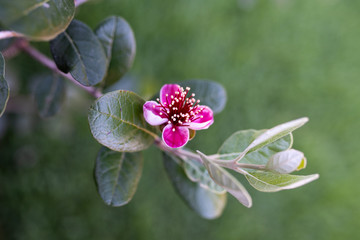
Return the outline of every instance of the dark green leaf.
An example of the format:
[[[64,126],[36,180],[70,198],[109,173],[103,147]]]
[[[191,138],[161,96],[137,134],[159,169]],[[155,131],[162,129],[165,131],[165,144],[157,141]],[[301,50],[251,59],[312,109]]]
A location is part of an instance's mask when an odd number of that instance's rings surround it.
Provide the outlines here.
[[[296,188],[302,186],[315,180],[319,178],[319,174],[315,174],[306,176],[297,175],[283,174],[278,174],[270,172],[258,171],[254,171],[245,175],[250,184],[256,189],[263,192],[275,192],[283,190]]]
[[[264,130],[244,130],[236,132],[227,139],[220,148],[218,152],[220,158],[225,160],[227,159],[229,160],[234,159],[238,156],[260,135],[266,131]],[[269,144],[257,150],[247,154],[240,160],[240,163],[256,164],[261,165],[266,165],[270,157],[278,152],[286,150],[292,147],[292,135],[288,133],[288,135]],[[250,168],[249,171],[253,171]]]
[[[164,165],[167,173],[172,183],[176,190],[185,202],[197,213],[202,217],[208,219],[213,219],[218,217],[221,215],[226,204],[226,192],[222,193],[216,193],[212,191],[207,188],[202,187],[200,183],[197,183],[190,180],[187,177],[182,166],[183,162],[178,158],[174,156],[164,152],[163,154],[164,160]]]
[[[98,154],[95,167],[95,177],[99,194],[106,204],[112,206],[121,206],[127,204],[132,198],[136,191],[138,183],[142,174],[143,162],[142,153],[135,153],[115,152],[102,146]]]
[[[104,50],[99,40],[90,28],[82,22],[75,20],[73,20],[67,29],[53,40],[50,43],[51,52],[58,68],[65,73],[69,72],[78,82],[86,86],[95,85],[102,81],[106,73],[106,58]]]
[[[5,61],[0,51],[0,117],[1,117],[5,110],[6,106],[9,96],[9,87],[5,79]]]
[[[74,0],[0,0],[0,21],[5,27],[25,35],[30,38],[37,40],[50,40],[66,29],[73,17],[75,12]]]
[[[114,83],[120,79],[131,67],[135,56],[136,48],[135,38],[132,30],[130,26],[124,19],[120,17],[113,16],[104,20],[97,28],[95,32],[97,36],[102,44],[104,48],[107,60],[106,64],[108,68],[107,74],[104,81],[104,87],[108,86]]]
[[[36,103],[40,116],[44,118],[54,116],[59,110],[64,99],[65,95],[65,84],[64,80],[60,75],[56,74],[50,74],[48,75],[44,75],[39,77],[39,81],[35,88],[34,94]]]
[[[252,201],[251,197],[247,191],[241,183],[234,177],[224,169],[221,167],[217,165],[212,163],[211,159],[210,159],[205,155],[198,151],[198,153],[203,161],[204,165],[212,178],[216,183],[224,188],[237,199],[238,199],[240,203],[249,208],[252,206]]]
[[[191,88],[190,92],[195,94],[195,98],[200,100],[201,102],[200,104],[209,106],[213,111],[215,115],[216,114],[222,111],[226,105],[227,97],[226,91],[222,85],[216,82],[207,80],[186,80],[188,81],[181,82],[180,85],[185,88],[185,87],[189,87]]]
[[[131,152],[144,150],[149,147],[157,136],[155,133],[155,128],[147,124],[143,116],[143,104],[146,102],[140,97],[134,93],[129,91],[115,91],[106,94],[99,98],[90,108],[89,116],[88,116],[91,132],[96,140],[103,145],[115,151],[122,151]]]

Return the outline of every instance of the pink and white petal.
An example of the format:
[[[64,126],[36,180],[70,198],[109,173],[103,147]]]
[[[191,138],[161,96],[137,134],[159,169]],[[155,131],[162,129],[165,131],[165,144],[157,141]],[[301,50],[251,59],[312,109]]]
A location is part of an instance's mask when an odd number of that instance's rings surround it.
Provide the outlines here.
[[[160,99],[161,103],[165,103],[169,104],[171,101],[171,95],[175,96],[175,92],[178,91],[180,91],[180,86],[177,84],[166,84],[161,88],[160,93]],[[168,94],[168,97],[166,97],[166,94]],[[166,101],[168,100],[169,102]]]
[[[166,145],[172,148],[178,148],[183,146],[188,142],[189,138],[189,130],[187,127],[175,126],[171,125],[173,124],[168,124],[163,130],[162,134],[162,138]]]
[[[207,129],[214,121],[213,114],[213,112],[209,107],[200,105],[198,108],[202,108],[203,110],[195,116],[194,120],[190,123],[189,124],[189,128],[195,130]]]
[[[162,117],[160,114],[162,106],[157,103],[158,102],[152,101],[147,101],[143,106],[143,112],[145,120],[151,125],[155,125],[154,126],[163,124],[167,122],[168,121],[166,116],[163,113]]]

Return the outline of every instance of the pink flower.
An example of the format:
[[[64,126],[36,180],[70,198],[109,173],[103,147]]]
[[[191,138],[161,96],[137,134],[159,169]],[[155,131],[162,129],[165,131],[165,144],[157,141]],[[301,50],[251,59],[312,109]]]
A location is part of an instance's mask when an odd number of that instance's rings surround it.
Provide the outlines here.
[[[194,98],[195,94],[188,95],[190,88],[185,89],[176,84],[165,84],[160,91],[160,100],[158,97],[157,102],[153,101],[148,101],[144,104],[143,109],[145,120],[151,125],[161,125],[164,127],[162,131],[162,138],[166,145],[172,148],[178,148],[183,146],[188,142],[190,133],[189,134],[189,129],[196,130],[207,129],[213,122],[213,112],[208,106],[199,105],[200,100],[195,100]]]

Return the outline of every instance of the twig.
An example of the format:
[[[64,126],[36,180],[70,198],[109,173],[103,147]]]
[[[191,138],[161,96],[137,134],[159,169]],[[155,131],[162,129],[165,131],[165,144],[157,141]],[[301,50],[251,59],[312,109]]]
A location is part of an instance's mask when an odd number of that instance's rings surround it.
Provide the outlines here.
[[[89,0],[75,0],[75,7],[77,7],[82,4],[88,1]]]
[[[68,79],[75,84],[80,87],[87,91],[89,93],[96,98],[98,98],[103,95],[102,94],[97,88],[84,86],[78,82],[68,73],[66,74],[59,70],[54,62],[49,58],[40,52],[36,49],[30,46],[28,42],[26,40],[22,39],[17,42],[17,46],[22,50],[28,54],[30,56],[42,64],[58,74]]]
[[[5,39],[15,37],[23,37],[23,35],[19,33],[12,31],[0,31],[0,39]]]

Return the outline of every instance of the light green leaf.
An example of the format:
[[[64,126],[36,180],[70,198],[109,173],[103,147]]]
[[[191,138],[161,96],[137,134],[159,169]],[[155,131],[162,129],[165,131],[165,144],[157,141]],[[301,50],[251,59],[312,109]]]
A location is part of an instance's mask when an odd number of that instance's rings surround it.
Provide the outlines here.
[[[39,76],[40,80],[36,86],[34,93],[36,103],[40,116],[44,118],[54,116],[59,110],[65,97],[65,84],[64,80],[60,75],[56,74],[50,74],[48,75]]]
[[[67,29],[50,42],[50,49],[53,57],[58,68],[65,73],[70,72],[76,81],[86,86],[95,85],[102,81],[106,73],[106,57],[105,52],[99,40],[90,28],[85,24],[77,20],[73,20]]]
[[[143,104],[146,102],[140,97],[134,93],[129,91],[115,91],[106,94],[99,98],[90,108],[88,118],[91,131],[96,140],[103,145],[115,151],[135,152],[143,150],[149,147],[157,136],[155,133],[155,128],[147,124],[143,116]]]
[[[185,87],[189,87],[191,88],[190,92],[195,94],[195,98],[201,100],[200,105],[205,105],[209,107],[213,110],[214,114],[220,113],[224,108],[226,104],[227,98],[227,96],[225,88],[220,84],[216,82],[207,80],[186,80],[188,81],[181,82],[180,85],[185,88]]]
[[[236,132],[229,137],[223,144],[220,148],[218,152],[220,158],[224,160],[230,160],[234,159],[242,153],[255,139],[267,130],[244,130]],[[293,141],[292,134],[289,134],[263,147],[245,155],[240,162],[242,163],[251,164],[266,165],[270,157],[278,152],[286,150],[291,148]],[[253,171],[250,168],[249,171]]]
[[[131,67],[135,58],[136,46],[135,38],[132,30],[130,26],[126,21],[126,20],[120,17],[113,16],[106,19],[100,23],[95,32],[101,43],[104,48],[106,56],[107,74],[104,80],[104,86],[106,87],[114,83],[120,79]]]
[[[184,162],[184,168],[185,172],[188,177],[188,178],[194,182],[198,182],[201,186],[210,190],[217,193],[222,193],[226,192],[226,190],[214,182],[210,176],[204,165],[200,163],[197,161],[187,158],[183,158]]]
[[[174,187],[178,193],[187,204],[191,208],[202,217],[208,219],[213,219],[218,217],[221,215],[226,204],[226,192],[220,193],[216,193],[204,187],[199,183],[194,182],[188,179],[186,175],[182,166],[183,164],[182,160],[174,156],[164,152],[163,154],[164,162],[165,169]]]
[[[246,175],[245,175],[250,184],[256,189],[263,192],[275,192],[288,189],[293,189],[302,186],[315,180],[319,178],[318,174],[309,175],[305,176],[300,175],[280,174],[273,173],[269,172],[260,171],[256,171],[249,173],[244,171]]]
[[[247,191],[239,181],[229,173],[221,167],[217,165],[212,163],[210,159],[205,155],[198,151],[197,151],[203,161],[204,164],[209,173],[212,178],[216,183],[224,188],[237,199],[238,199],[240,203],[249,208],[252,206],[252,201],[251,197]]]
[[[9,87],[7,82],[5,79],[5,61],[0,51],[0,117],[1,117],[5,110],[9,96]]]
[[[12,30],[20,33],[35,40],[42,40],[46,41],[55,37],[60,33],[65,30],[73,18],[75,13],[75,9],[74,0],[0,0],[0,22],[6,27]]]
[[[290,173],[294,171],[303,169],[306,165],[306,158],[305,158],[303,153],[297,150],[293,149],[289,149],[275,154],[271,157],[266,165],[266,169],[271,171],[275,173],[285,174],[286,173]]]
[[[129,203],[136,191],[138,183],[142,174],[143,162],[142,153],[135,153],[115,152],[102,146],[98,154],[95,167],[95,177],[99,194],[105,203],[108,205],[117,207]]]
[[[309,119],[305,117],[303,118],[298,119],[282,124],[278,125],[273,128],[267,130],[260,135],[253,141],[251,143],[237,158],[238,162],[240,160],[247,154],[255,151],[289,134],[293,131],[302,126],[309,120]]]

